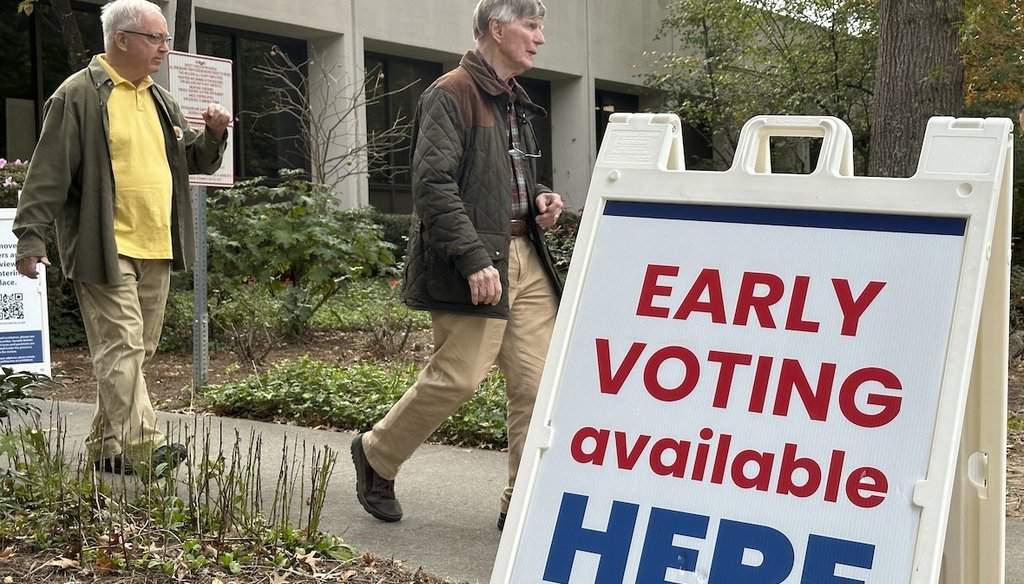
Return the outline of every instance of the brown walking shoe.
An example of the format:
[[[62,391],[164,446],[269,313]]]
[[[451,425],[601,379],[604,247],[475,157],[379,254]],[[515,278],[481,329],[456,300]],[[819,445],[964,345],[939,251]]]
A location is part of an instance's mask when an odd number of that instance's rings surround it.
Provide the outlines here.
[[[366,458],[362,445],[362,432],[353,439],[351,446],[351,452],[356,471],[356,491],[358,500],[364,509],[377,519],[387,522],[396,522],[402,518],[403,512],[400,504],[395,495],[394,480],[385,479],[376,472]]]

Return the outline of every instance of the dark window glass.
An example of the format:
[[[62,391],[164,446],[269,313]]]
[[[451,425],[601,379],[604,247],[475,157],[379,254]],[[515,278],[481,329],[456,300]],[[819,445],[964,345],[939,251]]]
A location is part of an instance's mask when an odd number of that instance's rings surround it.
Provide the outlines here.
[[[66,45],[53,8],[48,2],[36,2],[31,18],[17,12],[19,0],[0,0],[0,13],[5,15],[0,21],[0,63],[0,103],[3,107],[0,113],[0,157],[28,158],[37,138],[42,104],[67,77],[86,63],[91,56],[102,52],[103,46],[98,5],[72,1],[71,7],[81,35],[85,51],[82,63],[69,64]]]
[[[523,78],[516,79],[526,91],[534,103],[544,108],[548,113],[547,117],[534,117],[531,121],[541,152],[542,156],[535,160],[538,182],[553,188],[553,169],[551,151],[551,94],[549,82]]]
[[[367,133],[370,144],[371,166],[369,176],[369,203],[383,212],[398,213],[411,213],[410,137],[395,145],[373,148],[373,135],[386,131],[395,124],[410,124],[419,98],[423,91],[442,74],[442,66],[437,63],[395,57],[367,52],[364,57],[367,101]]]
[[[613,113],[634,113],[639,111],[639,96],[604,90],[597,90],[595,96],[597,146],[599,151],[602,144],[604,136],[610,117]]]
[[[259,176],[276,177],[280,169],[300,168],[309,171],[309,164],[303,151],[298,120],[288,113],[272,113],[275,107],[272,88],[285,89],[286,85],[283,80],[275,80],[254,70],[267,64],[267,58],[275,47],[288,55],[292,63],[300,66],[301,73],[296,73],[291,81],[296,86],[300,86],[305,73],[304,65],[307,59],[307,49],[304,41],[246,33],[242,31],[197,25],[197,53],[229,59],[233,61],[234,105],[235,120],[234,133],[236,178],[243,179]]]

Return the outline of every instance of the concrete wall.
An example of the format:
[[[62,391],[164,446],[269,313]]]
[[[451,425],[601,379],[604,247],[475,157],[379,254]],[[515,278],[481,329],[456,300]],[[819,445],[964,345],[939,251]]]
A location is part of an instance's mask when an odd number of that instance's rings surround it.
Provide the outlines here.
[[[551,83],[552,159],[555,187],[573,208],[583,205],[597,148],[593,93],[599,88],[641,95],[645,94],[639,74],[646,70],[645,50],[671,48],[671,40],[653,41],[668,0],[639,0],[631,3],[618,0],[548,0],[544,31],[546,40],[528,76]],[[288,0],[195,0],[195,15],[198,22],[310,40],[326,59],[325,66],[337,63],[354,78],[362,73],[364,50],[439,62],[447,69],[454,67],[463,53],[473,47],[471,15],[477,0],[309,0],[298,3]],[[346,205],[364,205],[368,200],[366,179],[345,183]],[[360,115],[353,123],[352,135],[365,135],[365,122]],[[173,14],[175,0],[169,0],[165,12]]]

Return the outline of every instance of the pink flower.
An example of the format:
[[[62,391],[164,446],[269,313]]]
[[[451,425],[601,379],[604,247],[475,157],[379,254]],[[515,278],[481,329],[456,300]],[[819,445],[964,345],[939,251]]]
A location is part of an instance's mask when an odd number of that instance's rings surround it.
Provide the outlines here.
[[[6,166],[7,162],[7,160],[3,158],[0,158],[0,169],[2,169]]]

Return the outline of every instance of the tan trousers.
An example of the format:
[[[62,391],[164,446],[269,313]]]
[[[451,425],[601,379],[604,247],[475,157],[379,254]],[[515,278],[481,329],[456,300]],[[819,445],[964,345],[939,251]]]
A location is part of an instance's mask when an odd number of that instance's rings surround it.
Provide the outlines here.
[[[447,417],[471,397],[494,363],[506,376],[507,418],[509,445],[509,482],[501,497],[501,512],[507,511],[520,461],[549,344],[557,308],[557,298],[539,256],[527,237],[512,238],[509,256],[509,284],[510,319],[504,320],[436,312],[432,314],[434,352],[414,383],[384,417],[363,437],[362,442],[367,459],[376,471],[385,478],[394,479],[401,466]]]
[[[101,285],[79,282],[74,283],[82,314],[97,383],[97,401],[90,434],[86,442],[88,453],[92,460],[100,460],[124,452],[130,458],[142,458],[153,448],[164,442],[164,436],[156,427],[155,413],[147,389],[142,370],[155,353],[159,341],[168,293],[171,269],[169,260],[140,260],[120,256],[119,263],[122,275],[121,284]]]

